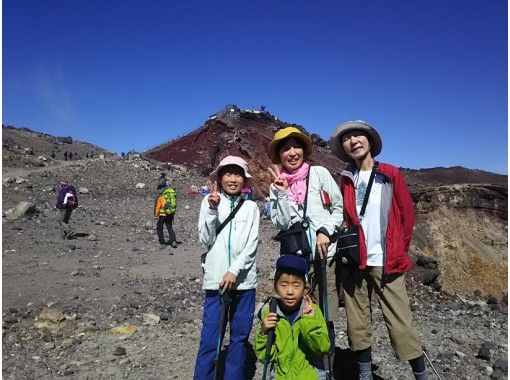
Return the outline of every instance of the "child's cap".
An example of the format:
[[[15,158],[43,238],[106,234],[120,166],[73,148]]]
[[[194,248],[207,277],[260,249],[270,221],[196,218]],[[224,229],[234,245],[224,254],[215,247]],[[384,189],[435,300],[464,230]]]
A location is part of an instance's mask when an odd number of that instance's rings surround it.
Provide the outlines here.
[[[276,270],[283,268],[286,268],[294,270],[301,274],[306,278],[308,271],[308,266],[305,260],[297,255],[291,254],[286,254],[279,257],[276,262]]]
[[[235,165],[240,167],[244,171],[245,179],[245,186],[248,187],[252,185],[252,177],[248,171],[248,165],[246,161],[242,158],[237,156],[227,156],[221,160],[219,164],[215,170],[210,174],[210,180],[214,182],[214,181],[219,182],[220,180],[218,176],[220,171],[222,167],[229,165]]]

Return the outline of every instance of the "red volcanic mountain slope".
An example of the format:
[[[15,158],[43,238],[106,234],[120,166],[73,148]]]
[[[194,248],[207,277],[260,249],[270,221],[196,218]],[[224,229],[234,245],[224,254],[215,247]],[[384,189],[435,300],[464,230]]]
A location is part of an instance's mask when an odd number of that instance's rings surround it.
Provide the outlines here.
[[[271,163],[268,153],[268,148],[274,134],[278,129],[290,126],[296,127],[311,137],[314,144],[314,150],[310,161],[314,164],[319,164],[328,168],[335,177],[345,166],[344,162],[332,155],[326,143],[318,135],[310,134],[301,126],[284,122],[267,112],[251,110],[242,110],[234,106],[228,106],[223,110],[212,116],[198,129],[184,136],[145,152],[144,156],[155,160],[197,168],[206,176],[216,167],[221,159],[228,155],[235,155],[243,157],[247,161],[251,173],[257,180],[254,190],[257,195],[267,195],[267,190],[271,179],[267,169]]]
[[[243,110],[234,105],[229,105],[222,110],[213,115],[198,129],[184,136],[163,144],[144,153],[146,157],[163,162],[167,162],[197,168],[205,177],[214,169],[222,158],[228,155],[237,155],[243,157],[248,163],[252,175],[257,179],[254,191],[257,196],[266,196],[271,178],[266,168],[271,164],[268,153],[268,148],[274,134],[278,129],[290,126],[296,127],[311,137],[314,146],[312,155],[310,159],[311,163],[326,167],[337,180],[346,163],[334,156],[325,141],[319,135],[308,133],[302,126],[284,122],[268,112],[255,110]],[[474,184],[497,184],[506,188],[507,182],[507,176],[461,167],[446,167],[425,169],[402,169],[412,191],[417,188],[469,183]]]

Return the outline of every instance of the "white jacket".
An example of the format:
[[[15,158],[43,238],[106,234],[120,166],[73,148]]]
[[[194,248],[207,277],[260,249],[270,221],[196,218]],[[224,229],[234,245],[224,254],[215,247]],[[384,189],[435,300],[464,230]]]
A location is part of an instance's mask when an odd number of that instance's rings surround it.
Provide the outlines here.
[[[310,243],[314,258],[316,250],[316,231],[322,227],[326,229],[328,234],[331,236],[337,227],[341,225],[343,221],[343,202],[341,193],[337,184],[327,169],[321,166],[311,166],[309,176],[307,204],[306,215],[309,219],[308,239]],[[302,219],[303,215],[303,206],[297,205],[294,201],[290,200],[286,191],[279,191],[271,184],[270,189],[271,219],[278,229],[283,231],[288,230],[290,226]],[[323,206],[320,195],[321,188],[328,193],[331,200],[331,207],[327,207]],[[336,250],[336,243],[329,245],[328,252],[328,259],[332,258]]]
[[[236,276],[236,283],[233,289],[242,290],[257,288],[257,275],[255,259],[259,236],[259,209],[254,201],[246,200],[234,217],[221,231],[216,237],[216,229],[228,216],[239,201],[240,197],[232,197],[220,192],[220,202],[217,210],[210,209],[207,196],[202,200],[198,225],[199,239],[208,249],[204,271],[203,290],[218,290],[220,283],[227,270]]]

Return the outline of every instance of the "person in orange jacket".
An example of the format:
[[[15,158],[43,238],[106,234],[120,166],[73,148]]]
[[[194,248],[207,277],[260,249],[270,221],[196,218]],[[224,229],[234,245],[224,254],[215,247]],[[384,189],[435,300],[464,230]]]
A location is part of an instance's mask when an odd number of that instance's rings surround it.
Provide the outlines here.
[[[168,186],[161,189],[161,193],[156,200],[154,212],[155,216],[158,220],[156,229],[158,235],[159,243],[163,245],[168,244],[175,248],[178,246],[175,233],[173,229],[173,223],[176,210],[176,194],[174,189]],[[165,224],[169,235],[169,239],[168,243],[165,242],[163,228]]]

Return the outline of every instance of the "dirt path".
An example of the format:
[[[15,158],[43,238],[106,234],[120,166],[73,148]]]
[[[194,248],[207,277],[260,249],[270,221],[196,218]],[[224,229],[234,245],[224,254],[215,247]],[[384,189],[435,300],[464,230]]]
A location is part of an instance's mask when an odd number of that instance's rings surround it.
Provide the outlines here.
[[[58,161],[50,165],[40,167],[30,168],[24,168],[2,167],[2,173],[4,178],[15,177],[22,177],[30,175],[35,173],[52,171],[63,168],[73,166],[80,166],[84,165],[88,161],[90,161],[90,159],[86,160],[66,161]]]

